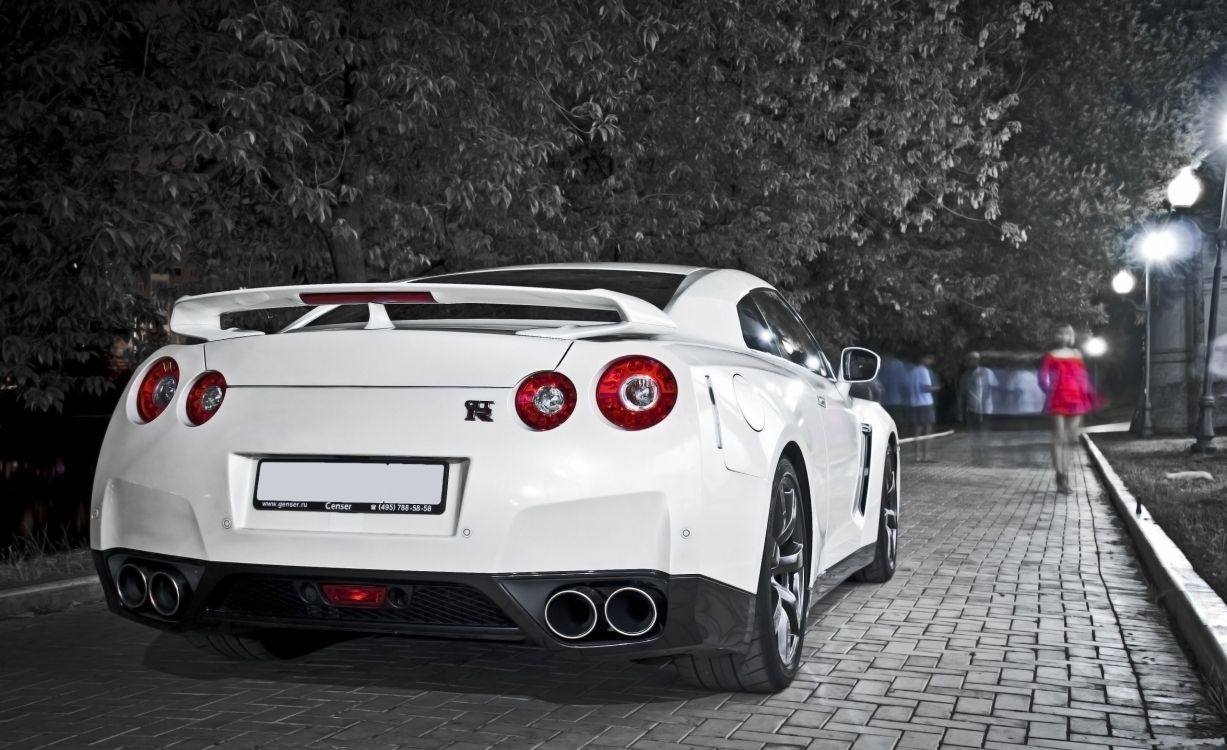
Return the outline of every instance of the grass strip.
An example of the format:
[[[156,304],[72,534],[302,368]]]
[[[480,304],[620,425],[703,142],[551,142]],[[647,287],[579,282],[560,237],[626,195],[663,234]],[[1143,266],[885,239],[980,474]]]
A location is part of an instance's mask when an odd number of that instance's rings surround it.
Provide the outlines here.
[[[1143,503],[1163,530],[1184,553],[1195,570],[1223,599],[1227,601],[1227,450],[1208,456],[1190,455],[1191,438],[1175,438],[1142,440],[1125,433],[1095,435],[1095,441],[1129,490]],[[1168,479],[1167,473],[1205,471],[1212,475],[1212,479]]]

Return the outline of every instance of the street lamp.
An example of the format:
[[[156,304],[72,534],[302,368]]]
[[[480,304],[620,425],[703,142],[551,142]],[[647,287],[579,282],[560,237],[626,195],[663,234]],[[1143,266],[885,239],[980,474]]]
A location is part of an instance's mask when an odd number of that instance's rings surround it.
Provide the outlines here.
[[[1214,286],[1210,286],[1210,320],[1206,324],[1206,360],[1201,369],[1201,398],[1198,402],[1198,427],[1196,431],[1196,441],[1191,449],[1195,453],[1215,453],[1215,390],[1210,369],[1210,361],[1215,351],[1215,340],[1218,334],[1218,305],[1223,279],[1223,244],[1227,243],[1227,173],[1223,178],[1223,189],[1222,204],[1218,210],[1218,231],[1215,238],[1215,265]],[[1168,187],[1168,198],[1174,207],[1184,209],[1198,202],[1201,195],[1201,182],[1194,176],[1192,167],[1184,167]],[[1227,119],[1223,124],[1223,140],[1227,141]]]
[[[1184,167],[1169,184],[1167,191],[1169,202],[1173,208],[1184,208],[1191,207],[1200,198],[1202,190],[1201,181],[1194,175],[1192,167]]]
[[[1145,324],[1144,347],[1144,374],[1142,418],[1140,428],[1140,436],[1146,439],[1153,436],[1152,407],[1150,398],[1151,352],[1152,346],[1151,335],[1150,271],[1153,263],[1163,262],[1175,253],[1177,244],[1176,235],[1170,229],[1157,229],[1146,233],[1141,240],[1140,247],[1141,254],[1145,262],[1144,285]]]

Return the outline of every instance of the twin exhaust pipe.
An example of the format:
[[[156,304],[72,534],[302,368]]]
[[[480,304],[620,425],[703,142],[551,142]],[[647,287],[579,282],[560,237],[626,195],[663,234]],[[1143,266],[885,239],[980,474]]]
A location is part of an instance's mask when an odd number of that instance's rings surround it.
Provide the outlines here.
[[[637,638],[649,633],[658,624],[663,598],[656,590],[630,586],[617,588],[606,596],[594,589],[586,586],[574,586],[557,591],[547,599],[544,609],[544,619],[550,633],[568,642],[588,638],[602,623],[612,633],[625,638]],[[165,569],[151,570],[140,564],[127,561],[118,571],[115,582],[117,595],[124,608],[136,612],[148,606],[161,617],[171,618],[180,613],[190,595],[190,588],[185,578],[178,571]]]
[[[172,617],[180,612],[189,595],[189,587],[182,575],[175,571],[167,570],[150,571],[142,566],[132,563],[126,563],[119,569],[116,579],[116,587],[119,600],[126,609],[136,611],[148,604],[156,613],[164,617]]]
[[[545,622],[551,633],[562,639],[571,641],[583,639],[593,633],[602,622],[616,635],[631,638],[642,636],[651,631],[658,621],[661,596],[653,590],[630,586],[620,587],[605,597],[590,587],[577,586],[558,591],[547,599],[544,611]]]

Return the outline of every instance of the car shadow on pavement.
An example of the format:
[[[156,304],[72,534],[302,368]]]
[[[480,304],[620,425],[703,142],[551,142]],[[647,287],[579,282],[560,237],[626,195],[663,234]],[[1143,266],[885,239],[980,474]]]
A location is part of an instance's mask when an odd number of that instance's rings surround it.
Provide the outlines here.
[[[682,683],[671,664],[642,664],[614,658],[579,658],[556,654],[537,647],[512,643],[483,643],[376,636],[347,639],[297,658],[270,662],[238,662],[195,647],[178,635],[160,633],[146,649],[143,666],[170,675],[204,681],[261,681],[315,685],[384,692],[432,691],[475,696],[522,696],[555,703],[592,705],[683,701],[714,694]]]

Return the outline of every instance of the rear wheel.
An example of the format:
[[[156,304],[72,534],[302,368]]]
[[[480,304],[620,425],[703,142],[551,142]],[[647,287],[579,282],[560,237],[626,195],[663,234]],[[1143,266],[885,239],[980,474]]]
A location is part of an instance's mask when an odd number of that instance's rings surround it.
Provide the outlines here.
[[[886,582],[892,578],[896,568],[898,545],[898,521],[899,499],[898,474],[898,452],[893,443],[888,448],[884,463],[879,525],[873,561],[854,575],[855,580],[878,583]]]
[[[788,459],[781,459],[773,481],[772,500],[756,597],[750,646],[748,653],[711,656],[679,656],[674,659],[683,680],[699,687],[732,691],[773,692],[786,688],[795,676],[799,665],[805,632],[805,615],[808,590],[808,523],[806,519],[802,485],[792,464]]]
[[[329,644],[330,639],[320,634],[302,632],[269,630],[249,633],[190,633],[186,635],[187,640],[196,647],[213,652],[230,659],[244,661],[272,661],[295,658],[317,650]]]

